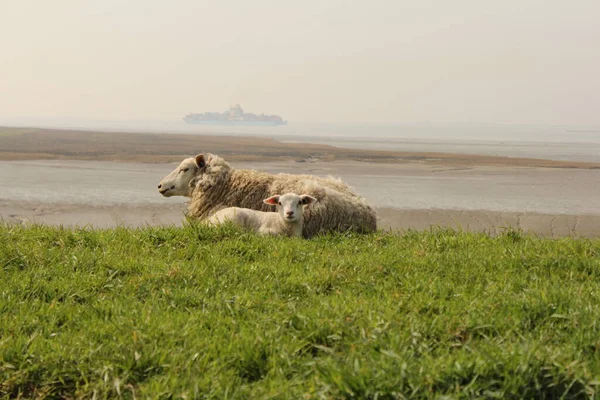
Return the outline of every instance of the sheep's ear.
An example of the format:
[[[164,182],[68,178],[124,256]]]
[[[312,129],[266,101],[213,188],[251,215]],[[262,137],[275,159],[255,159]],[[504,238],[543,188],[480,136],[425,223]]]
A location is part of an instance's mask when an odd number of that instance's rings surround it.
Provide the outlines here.
[[[206,164],[205,159],[205,155],[201,153],[202,154],[198,154],[195,158],[195,162],[199,169],[205,166]]]
[[[265,204],[274,205],[278,205],[279,203],[280,196],[279,195],[275,195],[263,200],[263,201]]]
[[[309,195],[301,195],[301,204],[304,205],[308,205],[313,203],[317,201],[317,199]]]

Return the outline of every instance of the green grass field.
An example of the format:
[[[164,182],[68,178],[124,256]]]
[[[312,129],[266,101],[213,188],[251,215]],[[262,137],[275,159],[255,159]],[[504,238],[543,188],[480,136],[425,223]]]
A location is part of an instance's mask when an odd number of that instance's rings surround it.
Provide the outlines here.
[[[499,237],[445,231],[422,233],[327,236],[310,240],[260,237],[225,227],[211,230],[194,224],[181,228],[86,230],[0,225],[0,397],[101,398],[348,398],[594,398],[600,394],[600,240],[567,239],[546,240],[523,236],[514,230]]]

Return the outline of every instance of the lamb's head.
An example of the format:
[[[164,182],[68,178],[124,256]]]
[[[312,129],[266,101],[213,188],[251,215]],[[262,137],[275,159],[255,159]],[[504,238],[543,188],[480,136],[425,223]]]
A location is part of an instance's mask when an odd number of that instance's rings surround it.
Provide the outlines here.
[[[206,170],[206,158],[204,154],[200,154],[196,156],[184,159],[177,168],[164,178],[161,181],[158,186],[158,189],[161,194],[166,197],[177,196],[186,196],[190,197],[198,179]]]
[[[315,198],[309,195],[298,195],[294,193],[288,193],[283,195],[276,195],[263,200],[267,204],[276,206],[278,212],[283,220],[287,222],[295,222],[301,220],[303,215],[303,207],[317,201]]]

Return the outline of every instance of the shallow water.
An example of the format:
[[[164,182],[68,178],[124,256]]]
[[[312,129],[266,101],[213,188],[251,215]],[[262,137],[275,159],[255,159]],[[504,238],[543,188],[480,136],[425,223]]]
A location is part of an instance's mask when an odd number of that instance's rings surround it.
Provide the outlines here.
[[[34,161],[0,161],[0,179],[4,182],[0,200],[22,200],[36,202],[100,205],[119,204],[164,203],[168,201],[181,203],[182,198],[165,198],[157,192],[158,182],[173,169],[177,164],[143,164],[95,161],[74,161],[36,160]]]
[[[353,162],[313,163],[277,162],[273,163],[236,163],[235,167],[260,169],[271,172],[307,173],[322,176],[331,175],[340,177],[351,185],[372,204],[379,207],[391,207],[403,209],[448,209],[580,214],[600,214],[600,170],[587,170],[543,168],[480,167],[472,168],[454,168],[415,164],[374,164]],[[1,200],[40,202],[62,204],[114,205],[125,204],[181,204],[185,199],[181,197],[164,198],[157,191],[157,183],[174,168],[177,164],[140,164],[94,161],[53,161],[0,161]]]
[[[600,213],[600,170],[586,170],[543,168],[483,167],[468,168],[440,167],[418,164],[371,164],[351,162],[336,162],[332,163],[311,163],[303,167],[308,173],[321,176],[331,175],[340,177],[352,186],[371,203],[378,207],[388,207],[404,209],[442,209],[477,210],[552,213],[593,214]],[[280,172],[298,173],[298,163],[286,163],[256,164],[245,163],[239,167],[263,169],[273,173]]]

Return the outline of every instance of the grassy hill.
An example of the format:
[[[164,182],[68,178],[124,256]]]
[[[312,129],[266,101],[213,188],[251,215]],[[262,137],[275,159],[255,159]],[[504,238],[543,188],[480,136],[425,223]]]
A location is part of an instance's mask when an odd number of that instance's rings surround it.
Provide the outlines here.
[[[211,229],[200,227],[90,230],[0,225],[0,396],[10,397],[239,398],[433,398],[442,394],[454,398],[583,398],[599,396],[600,380],[600,240],[569,239],[545,241],[510,231],[499,237],[443,231],[423,233],[326,236],[310,240],[260,237],[227,228]]]

